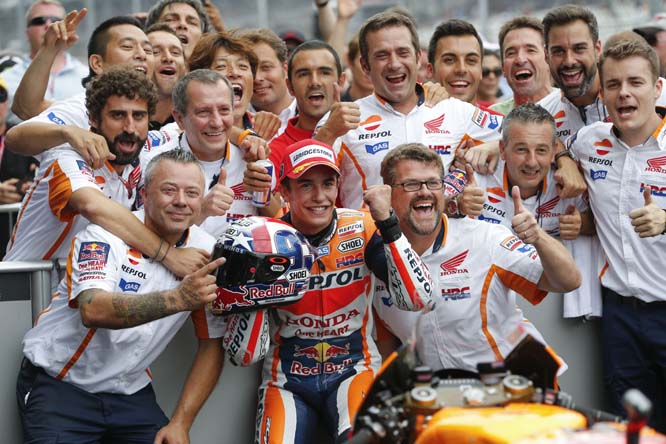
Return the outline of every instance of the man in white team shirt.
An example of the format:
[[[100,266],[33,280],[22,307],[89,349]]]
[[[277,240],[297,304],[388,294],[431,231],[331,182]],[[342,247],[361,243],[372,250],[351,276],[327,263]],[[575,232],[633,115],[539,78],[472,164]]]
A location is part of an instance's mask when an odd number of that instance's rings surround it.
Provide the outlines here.
[[[402,312],[376,298],[375,307],[388,328],[403,341],[408,338],[419,316],[418,351],[425,364],[434,369],[453,368],[476,371],[476,364],[503,359],[512,348],[509,337],[522,322],[522,312],[516,309],[515,296],[517,292],[533,304],[538,304],[549,291],[568,291],[580,285],[580,275],[568,251],[540,227],[533,214],[523,206],[518,186],[513,187],[512,223],[515,235],[504,226],[486,223],[469,218],[450,219],[443,213],[446,203],[442,188],[442,181],[445,174],[441,158],[421,144],[405,144],[391,151],[383,160],[381,173],[385,183],[392,186],[392,206],[399,219],[401,228],[432,273],[434,288],[434,311],[424,315]]]
[[[409,141],[420,141],[441,156],[446,168],[451,162],[458,147],[469,144],[498,140],[502,118],[481,110],[468,103],[453,99],[444,100],[431,107],[427,106],[423,87],[417,83],[417,61],[420,47],[415,25],[409,17],[399,12],[382,12],[367,20],[359,32],[359,40],[362,66],[369,75],[375,88],[374,94],[354,102],[360,113],[355,125],[333,121],[333,112],[320,123],[315,138],[332,144],[337,151],[341,174],[341,185],[339,198],[343,206],[349,208],[360,208],[363,204],[361,190],[382,183],[379,171],[381,160],[395,147]]]
[[[664,88],[658,76],[659,63],[655,52],[647,43],[638,39],[620,39],[607,46],[601,57],[599,67],[604,101],[611,123],[599,122],[582,128],[569,141],[569,148],[577,157],[588,184],[590,205],[594,216],[600,241],[608,261],[600,274],[604,297],[603,310],[604,381],[614,410],[622,414],[621,397],[628,388],[636,387],[652,399],[654,407],[651,424],[662,432],[666,431],[666,299],[666,278],[660,266],[666,259],[666,211],[666,137],[663,116],[655,111],[656,102]]]
[[[33,186],[26,193],[4,260],[22,261],[65,259],[73,236],[90,222],[100,225],[154,259],[162,243],[156,235],[145,228],[129,211],[137,196],[137,189],[141,176],[140,153],[146,139],[149,115],[153,112],[157,99],[155,88],[146,76],[129,67],[115,67],[96,78],[89,86],[87,93],[87,109],[90,113],[91,133],[103,139],[116,157],[97,169],[92,169],[78,153],[66,145],[48,150],[37,156],[41,164]],[[181,276],[197,268],[207,260],[207,254],[192,249],[174,251],[161,258],[169,268]],[[67,142],[69,126],[46,124],[42,132],[46,138]]]
[[[118,443],[164,443],[187,442],[189,430],[197,413],[214,387],[222,369],[223,355],[221,340],[226,322],[203,307],[215,297],[215,277],[210,274],[224,259],[214,261],[180,280],[159,262],[151,260],[100,226],[91,224],[73,239],[68,259],[67,274],[60,284],[49,308],[42,313],[23,341],[24,360],[17,384],[17,397],[22,418],[26,442],[45,443],[56,440],[69,443],[109,442]],[[174,249],[191,246],[211,251],[215,241],[211,236],[192,224],[202,209],[204,181],[201,169],[191,154],[180,150],[173,150],[154,159],[146,168],[145,211],[137,211],[133,217]],[[157,404],[151,383],[149,366],[161,353],[189,316],[193,321],[200,346],[170,424]]]
[[[192,152],[203,168],[206,181],[205,200],[202,214],[196,222],[209,233],[216,237],[220,236],[231,222],[250,215],[258,215],[272,216],[279,210],[279,198],[273,197],[268,207],[259,208],[253,205],[251,193],[246,191],[243,181],[243,174],[246,168],[243,151],[229,141],[229,132],[233,124],[233,87],[226,77],[214,71],[205,69],[191,71],[178,82],[173,92],[174,116],[177,123],[183,132],[178,136],[165,141],[168,135],[161,132],[150,132],[144,152],[148,159],[159,153],[176,148]]]

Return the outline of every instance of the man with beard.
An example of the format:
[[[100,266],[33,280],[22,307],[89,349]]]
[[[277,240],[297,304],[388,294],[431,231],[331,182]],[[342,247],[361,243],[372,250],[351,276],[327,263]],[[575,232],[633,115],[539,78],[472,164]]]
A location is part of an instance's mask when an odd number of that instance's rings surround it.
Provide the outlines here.
[[[153,82],[157,88],[159,98],[155,113],[151,118],[150,125],[150,130],[158,130],[166,124],[174,122],[172,114],[173,109],[172,92],[177,82],[187,73],[188,69],[184,54],[183,46],[176,33],[167,25],[163,23],[158,23],[147,29],[146,33],[152,45],[155,64]]]
[[[169,271],[157,260],[149,260],[119,238],[97,225],[91,224],[72,240],[66,276],[60,283],[49,308],[42,313],[23,341],[24,359],[17,383],[16,393],[23,424],[25,442],[38,443],[54,442],[81,443],[101,442],[126,444],[187,443],[189,430],[198,411],[214,387],[224,363],[221,341],[225,326],[225,319],[214,315],[204,307],[216,297],[215,277],[209,274],[225,260],[217,260],[180,279]],[[201,209],[204,184],[202,170],[189,153],[174,150],[155,159],[146,167],[145,211],[130,215],[148,231],[162,238],[175,249],[194,247],[211,251],[215,240],[192,223]],[[158,357],[188,318],[192,319],[198,341],[198,348],[179,403],[170,423],[157,404],[149,370],[151,364]]]
[[[392,187],[391,204],[400,222],[400,227],[412,246],[433,273],[435,310],[425,315],[398,310],[375,299],[378,314],[401,340],[406,341],[420,316],[417,347],[423,362],[434,370],[453,368],[475,371],[478,362],[492,362],[503,359],[512,348],[509,336],[522,324],[522,316],[515,303],[515,291],[533,304],[537,304],[551,291],[566,291],[576,288],[580,282],[580,275],[571,256],[563,246],[540,227],[532,213],[523,206],[518,185],[512,189],[514,215],[512,219],[515,235],[506,227],[469,218],[449,219],[444,213],[447,202],[441,190],[445,171],[440,157],[424,145],[409,143],[395,148],[382,160],[381,173],[384,182]]]
[[[544,46],[543,25],[537,18],[522,16],[513,19],[503,24],[499,31],[500,58],[504,75],[513,93],[513,97],[505,101],[492,105],[491,109],[506,115],[515,107],[527,103],[535,103],[547,96],[553,89],[551,83],[550,71],[546,60]]]
[[[148,256],[161,261],[178,275],[183,276],[206,261],[207,255],[195,250],[168,249],[169,245],[144,226],[128,209],[134,202],[141,173],[138,157],[147,135],[149,115],[154,111],[157,99],[154,86],[144,75],[129,67],[117,67],[98,77],[89,85],[86,95],[86,104],[90,119],[91,131],[101,136],[107,143],[115,158],[94,171],[80,155],[66,145],[61,148],[48,150],[38,156],[40,167],[35,183],[27,193],[12,234],[4,260],[19,261],[59,259],[65,258],[74,235],[90,222],[96,223],[116,235]],[[64,135],[73,127],[65,125],[45,125],[44,138],[59,138],[63,142],[70,136]]]

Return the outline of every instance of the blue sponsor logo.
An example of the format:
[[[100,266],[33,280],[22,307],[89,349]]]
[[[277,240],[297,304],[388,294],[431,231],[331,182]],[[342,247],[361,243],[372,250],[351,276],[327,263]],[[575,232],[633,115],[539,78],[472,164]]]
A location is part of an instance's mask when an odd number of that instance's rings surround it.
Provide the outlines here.
[[[523,253],[529,254],[535,251],[535,249],[532,245],[528,244],[522,244],[516,251]]]
[[[497,224],[501,224],[501,221],[497,219],[485,216],[482,214],[478,216],[478,220],[481,220],[490,223]]]
[[[92,261],[97,261],[101,264],[106,264],[110,248],[109,244],[101,242],[97,242],[93,241],[93,242],[81,242],[78,258],[79,265],[80,263]]]
[[[494,130],[498,128],[500,124],[499,120],[496,115],[491,114],[490,113],[489,118],[488,128]]]
[[[328,245],[325,245],[317,247],[317,253],[318,257],[324,257],[329,255],[330,253],[330,246]]]
[[[389,145],[387,141],[382,141],[384,142],[379,142],[373,145],[365,145],[365,148],[368,153],[373,155],[381,151],[387,150],[389,149]]]
[[[65,122],[53,112],[50,112],[47,116],[49,120],[58,125],[65,125]]]
[[[390,307],[393,305],[393,301],[390,295],[385,296],[381,297],[381,300],[384,305],[388,307]]]
[[[139,288],[140,288],[141,284],[136,282],[131,282],[125,281],[122,277],[119,283],[119,286],[122,291],[129,292],[138,292]]]
[[[158,134],[160,133],[156,133],[152,131],[151,130],[148,134],[149,141],[150,140],[149,145],[151,148],[158,147],[161,143],[162,139]]]
[[[607,176],[607,171],[605,170],[598,170],[596,171],[592,169],[590,169],[590,174],[593,181],[600,180],[605,180]]]

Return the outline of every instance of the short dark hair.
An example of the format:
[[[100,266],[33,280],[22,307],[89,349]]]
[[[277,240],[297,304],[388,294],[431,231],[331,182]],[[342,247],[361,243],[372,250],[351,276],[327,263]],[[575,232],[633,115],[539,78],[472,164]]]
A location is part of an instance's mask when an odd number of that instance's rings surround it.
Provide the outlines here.
[[[274,32],[267,28],[257,28],[253,29],[245,30],[239,33],[241,37],[246,39],[254,45],[261,43],[265,44],[272,48],[280,62],[282,63],[286,62],[289,54],[288,48],[284,41]]]
[[[391,185],[395,182],[395,172],[398,162],[406,160],[411,160],[427,164],[433,164],[439,169],[442,180],[445,175],[445,170],[440,156],[434,151],[428,148],[424,145],[420,143],[406,143],[400,145],[389,151],[382,161],[380,172],[384,184]]]
[[[634,32],[644,38],[650,46],[655,47],[657,44],[657,34],[660,32],[666,32],[666,29],[656,26],[646,26],[644,27],[638,27],[633,29],[633,33]]]
[[[435,64],[435,54],[439,40],[446,37],[453,36],[465,36],[469,35],[475,37],[479,45],[481,58],[483,55],[483,43],[475,27],[470,23],[464,20],[456,19],[451,19],[439,24],[436,28],[430,40],[428,48],[428,60],[431,64]]]
[[[544,28],[542,23],[537,18],[528,16],[519,16],[508,21],[501,26],[498,36],[498,40],[500,48],[500,60],[504,61],[504,40],[509,32],[514,30],[527,28],[535,30],[540,35],[542,46],[544,42]]]
[[[101,116],[102,110],[111,96],[115,96],[124,97],[130,99],[135,99],[146,100],[148,107],[148,114],[153,115],[155,111],[158,100],[158,96],[156,88],[152,82],[142,73],[129,66],[119,65],[110,68],[98,76],[95,76],[88,84],[86,88],[86,106],[89,115],[99,123],[101,122]]]
[[[145,31],[146,35],[150,34],[154,32],[165,32],[173,35],[177,37],[178,37],[177,33],[169,26],[165,23],[154,23],[146,28]]]
[[[194,48],[189,59],[189,66],[192,71],[199,69],[210,69],[215,59],[215,55],[219,48],[224,48],[233,54],[239,54],[246,58],[250,64],[253,76],[256,75],[258,60],[248,40],[244,38],[233,35],[228,32],[216,32],[212,33],[204,34],[197,43]]]
[[[194,164],[198,166],[201,172],[202,178],[205,182],[205,177],[202,165],[191,152],[179,148],[169,150],[161,153],[152,158],[147,165],[143,174],[144,180],[144,188],[147,189],[153,178],[156,167],[163,161],[168,160],[184,165],[189,164]]]
[[[136,18],[129,16],[114,16],[102,22],[94,29],[88,42],[87,50],[88,58],[89,59],[91,55],[99,55],[104,58],[106,55],[106,49],[111,37],[110,36],[110,30],[116,26],[127,25],[132,25],[143,31],[141,24]],[[90,80],[96,75],[89,63],[89,75],[82,79],[82,85],[85,87]]]
[[[604,47],[598,63],[600,76],[603,88],[603,81],[602,68],[607,59],[619,60],[623,60],[630,57],[635,56],[641,57],[648,61],[653,80],[656,82],[659,77],[660,67],[659,59],[654,48],[636,34],[635,38],[616,39],[611,37]]]
[[[362,59],[369,67],[369,49],[367,41],[367,35],[385,28],[404,26],[409,30],[413,47],[417,56],[420,50],[419,38],[413,18],[408,14],[399,10],[393,9],[376,14],[369,18],[361,27],[359,31],[359,46]]]
[[[192,82],[197,82],[209,85],[214,85],[221,81],[226,84],[230,92],[230,98],[232,107],[233,109],[233,88],[228,78],[225,76],[215,71],[208,69],[196,69],[187,74],[177,82],[172,92],[173,109],[182,115],[187,114],[188,100],[187,91],[188,85]]]
[[[503,122],[502,135],[503,144],[508,145],[509,139],[508,130],[514,123],[531,124],[545,124],[552,128],[552,135],[551,146],[555,146],[557,136],[556,133],[556,124],[554,119],[552,116],[546,109],[539,105],[527,102],[528,103],[515,107],[506,117]]]
[[[292,71],[293,61],[295,57],[299,52],[323,49],[329,51],[332,55],[334,57],[336,69],[339,78],[342,73],[342,65],[338,54],[334,48],[329,44],[320,40],[309,40],[297,46],[292,52],[289,57],[288,66],[288,78],[290,82],[292,79]]]
[[[597,20],[594,14],[588,9],[578,5],[569,4],[554,8],[547,12],[542,21],[544,29],[544,37],[546,48],[549,44],[549,33],[552,27],[563,26],[579,20],[583,21],[587,26],[594,44],[599,40],[599,30]]]
[[[161,0],[152,6],[148,12],[148,15],[146,19],[146,27],[149,27],[157,22],[165,7],[172,4],[176,4],[180,3],[189,5],[196,11],[200,20],[202,33],[207,33],[213,31],[208,15],[202,4],[199,0]]]

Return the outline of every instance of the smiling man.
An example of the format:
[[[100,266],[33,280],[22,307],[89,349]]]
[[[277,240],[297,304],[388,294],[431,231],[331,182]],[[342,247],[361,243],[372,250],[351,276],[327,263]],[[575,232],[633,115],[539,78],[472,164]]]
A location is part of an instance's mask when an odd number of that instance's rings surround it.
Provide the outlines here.
[[[666,280],[658,265],[666,260],[666,192],[666,171],[663,167],[666,156],[666,128],[662,109],[655,110],[655,104],[663,89],[657,55],[645,41],[635,39],[617,40],[604,49],[599,66],[604,102],[612,122],[599,122],[583,128],[570,141],[570,148],[577,156],[587,181],[591,208],[594,214],[599,236],[607,262],[600,277],[603,288],[603,330],[604,382],[614,413],[623,414],[622,397],[627,388],[638,388],[651,399],[654,407],[650,425],[666,433],[666,341],[663,333],[666,328]]]
[[[165,23],[174,30],[182,43],[185,53],[185,58],[189,59],[194,48],[203,34],[214,31],[210,23],[209,17],[201,2],[197,0],[161,0],[154,5],[149,11],[146,21],[146,27],[149,27],[156,23]]]

